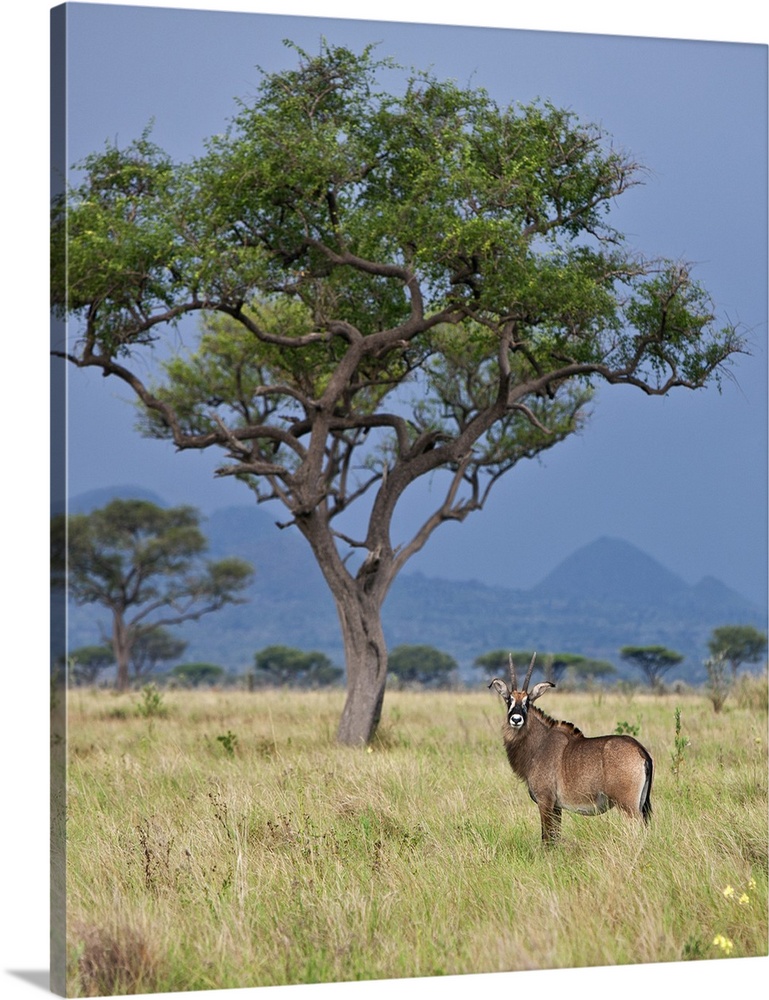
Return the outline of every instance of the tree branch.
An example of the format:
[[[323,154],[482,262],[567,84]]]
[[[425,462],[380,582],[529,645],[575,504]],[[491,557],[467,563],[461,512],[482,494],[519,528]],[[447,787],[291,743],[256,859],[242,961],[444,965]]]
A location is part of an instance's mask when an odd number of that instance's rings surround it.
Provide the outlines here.
[[[448,489],[443,503],[440,508],[427,518],[409,542],[404,546],[398,549],[392,564],[391,575],[393,579],[412,556],[422,549],[433,532],[442,523],[449,520],[462,521],[471,510],[477,509],[476,499],[456,505],[456,497],[459,489],[465,478],[465,473],[472,459],[472,455],[468,454],[463,459],[455,471]]]

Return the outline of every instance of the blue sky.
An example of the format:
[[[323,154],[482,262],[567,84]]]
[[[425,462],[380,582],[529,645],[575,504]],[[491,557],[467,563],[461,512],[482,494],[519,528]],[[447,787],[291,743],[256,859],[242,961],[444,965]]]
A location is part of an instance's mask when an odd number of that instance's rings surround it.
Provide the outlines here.
[[[615,222],[644,253],[692,260],[723,318],[744,325],[753,355],[739,360],[722,391],[678,392],[660,401],[620,387],[600,391],[587,431],[547,453],[542,461],[517,467],[496,489],[486,509],[461,525],[445,525],[409,567],[430,574],[518,586],[533,585],[566,554],[602,535],[621,537],[641,547],[692,583],[710,573],[756,600],[764,597],[766,572],[766,47],[759,45],[254,14],[72,4],[69,19],[68,163],[110,142],[127,143],[153,121],[153,139],[178,160],[201,153],[203,139],[222,130],[238,99],[254,94],[259,78],[257,64],[269,71],[290,63],[293,54],[280,43],[286,37],[313,51],[321,38],[355,47],[378,41],[379,52],[406,66],[431,66],[437,75],[483,86],[500,102],[546,98],[602,125],[624,149],[648,168],[645,184],[620,198],[613,213]],[[203,510],[252,500],[243,486],[211,477],[218,455],[175,455],[168,445],[143,441],[132,429],[134,418],[124,390],[94,373],[69,373],[69,493],[115,483],[138,482],[152,486],[172,503],[192,502]],[[421,508],[418,497],[402,512],[404,532]]]

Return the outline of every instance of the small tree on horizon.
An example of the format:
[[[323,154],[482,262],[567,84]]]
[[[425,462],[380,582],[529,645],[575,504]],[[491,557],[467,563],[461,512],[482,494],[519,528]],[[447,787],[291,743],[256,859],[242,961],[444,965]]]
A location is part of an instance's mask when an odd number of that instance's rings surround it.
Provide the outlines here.
[[[283,686],[325,687],[336,684],[342,677],[343,671],[334,665],[328,656],[318,651],[306,652],[296,648],[279,645],[271,645],[256,653],[254,659],[257,679],[261,674],[268,683]]]
[[[85,158],[78,183],[53,207],[52,280],[54,307],[69,323],[68,339],[54,352],[79,368],[92,368],[130,388],[145,412],[144,434],[173,442],[177,450],[220,448],[226,458],[216,474],[237,477],[262,501],[274,500],[311,548],[335,601],[345,652],[347,694],[338,729],[339,741],[359,746],[371,740],[381,716],[388,662],[381,610],[395,578],[440,526],[482,510],[494,485],[520,462],[536,457],[582,428],[597,387],[627,384],[652,397],[708,385],[744,346],[733,325],[718,326],[712,303],[683,261],[643,257],[607,219],[615,199],[640,183],[641,170],[601,129],[548,102],[500,105],[482,88],[464,88],[420,70],[405,76],[387,60],[323,42],[315,56],[292,47],[297,66],[265,74],[253,100],[243,103],[227,129],[207,142],[205,155],[177,165],[145,135],[123,148],[112,146]],[[396,511],[430,477],[436,505],[413,531],[400,536]],[[203,320],[196,336],[177,324],[195,314]],[[365,507],[352,529],[345,515],[353,505]],[[167,354],[151,355],[165,331]],[[382,85],[387,72],[398,74],[390,91]]]
[[[517,670],[523,666],[524,674],[534,651],[508,650],[497,649],[477,656],[473,662],[473,666],[485,672],[489,678],[495,675],[508,677],[509,659],[511,655]],[[535,664],[535,674],[541,665],[538,658]]]
[[[110,612],[112,628],[111,644],[117,669],[116,688],[125,691],[129,685],[131,660],[137,642],[168,626],[196,620],[231,603],[241,603],[239,595],[250,581],[253,571],[251,565],[234,557],[213,562],[203,559],[207,541],[199,529],[199,513],[192,507],[161,508],[147,501],[117,499],[90,513],[56,517],[53,532],[54,539],[66,537],[66,545],[54,548],[59,554],[53,566],[53,584],[67,586],[68,596],[79,604],[99,604]],[[67,562],[59,564],[64,553]]]
[[[767,648],[767,635],[752,626],[744,625],[728,625],[715,628],[708,643],[708,647],[713,657],[721,657],[729,663],[734,677],[739,667],[744,663],[757,663],[766,656]]]
[[[616,673],[616,668],[608,661],[598,660],[578,654],[563,653],[553,655],[552,659],[553,665],[553,677],[545,677],[555,682],[559,681],[568,670],[575,681],[585,681],[593,679],[602,679]]]
[[[180,664],[176,666],[169,672],[169,676],[181,681],[189,686],[196,687],[216,684],[223,678],[226,672],[222,666],[204,662],[194,662],[192,663]]]
[[[548,680],[555,684],[559,683],[570,669],[576,680],[605,677],[617,671],[611,663],[592,659],[581,654],[567,653],[544,653],[537,655],[533,675],[540,673]],[[472,665],[485,671],[489,677],[493,675],[508,676],[508,659],[511,654],[519,674],[526,670],[533,654],[531,650],[521,650],[509,652],[502,650],[494,650],[476,657]]]
[[[133,646],[131,657],[131,664],[134,680],[138,680],[155,671],[159,665],[179,658],[188,646],[187,642],[173,635],[162,627],[158,627],[151,631],[139,634]]]
[[[454,658],[432,646],[403,644],[396,647],[390,652],[390,671],[403,684],[417,684],[433,687],[444,687],[448,685],[451,674],[459,668]]]
[[[674,666],[682,662],[685,657],[681,654],[660,645],[644,646],[624,646],[620,651],[621,658],[642,672],[653,690],[658,691],[662,690],[662,677]]]
[[[542,657],[541,668],[544,674],[546,680],[558,685],[568,669],[586,661],[586,657],[578,654],[568,653],[554,653],[552,654],[546,654]]]
[[[70,667],[69,672],[70,680],[80,684],[95,684],[101,671],[116,664],[114,654],[111,645],[88,645],[72,650],[68,657]]]
[[[617,673],[616,668],[612,663],[608,661],[586,658],[584,662],[573,665],[572,669],[577,680],[602,679],[606,678]]]

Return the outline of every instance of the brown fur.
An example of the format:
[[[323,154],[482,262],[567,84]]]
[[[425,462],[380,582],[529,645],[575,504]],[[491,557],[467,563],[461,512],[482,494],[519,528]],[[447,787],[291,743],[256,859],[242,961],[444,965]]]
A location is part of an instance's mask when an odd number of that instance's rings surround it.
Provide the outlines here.
[[[553,719],[530,703],[552,685],[546,684],[536,685],[532,692],[510,691],[502,681],[496,679],[491,684],[506,701],[509,711],[503,729],[503,739],[508,759],[513,770],[527,785],[530,795],[540,809],[543,842],[552,843],[559,837],[562,809],[589,815],[601,813],[615,806],[631,817],[648,822],[651,815],[650,797],[653,771],[653,762],[650,754],[638,741],[627,735],[587,737],[572,723]],[[509,721],[510,712],[520,710],[526,721],[517,729]]]

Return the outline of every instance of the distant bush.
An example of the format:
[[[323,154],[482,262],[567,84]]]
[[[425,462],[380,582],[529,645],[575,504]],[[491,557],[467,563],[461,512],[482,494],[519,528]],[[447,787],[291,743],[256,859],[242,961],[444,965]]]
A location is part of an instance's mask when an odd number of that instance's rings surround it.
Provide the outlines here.
[[[148,719],[164,717],[167,713],[167,708],[163,702],[163,698],[157,687],[153,684],[147,684],[142,689],[142,700],[137,706],[137,714]]]
[[[340,682],[344,672],[334,665],[326,655],[317,651],[306,652],[295,648],[278,645],[274,645],[265,648],[255,654],[254,662],[255,670],[248,681],[249,688],[264,686],[284,686],[299,685],[313,688],[330,686]]]
[[[169,676],[173,677],[182,682],[194,687],[214,684],[221,680],[225,673],[222,667],[208,663],[189,663],[178,665],[171,670]]]
[[[390,674],[402,683],[415,683],[427,686],[445,687],[449,684],[450,675],[457,671],[457,662],[449,655],[431,646],[421,645],[401,645],[394,648],[389,655],[388,666]]]

